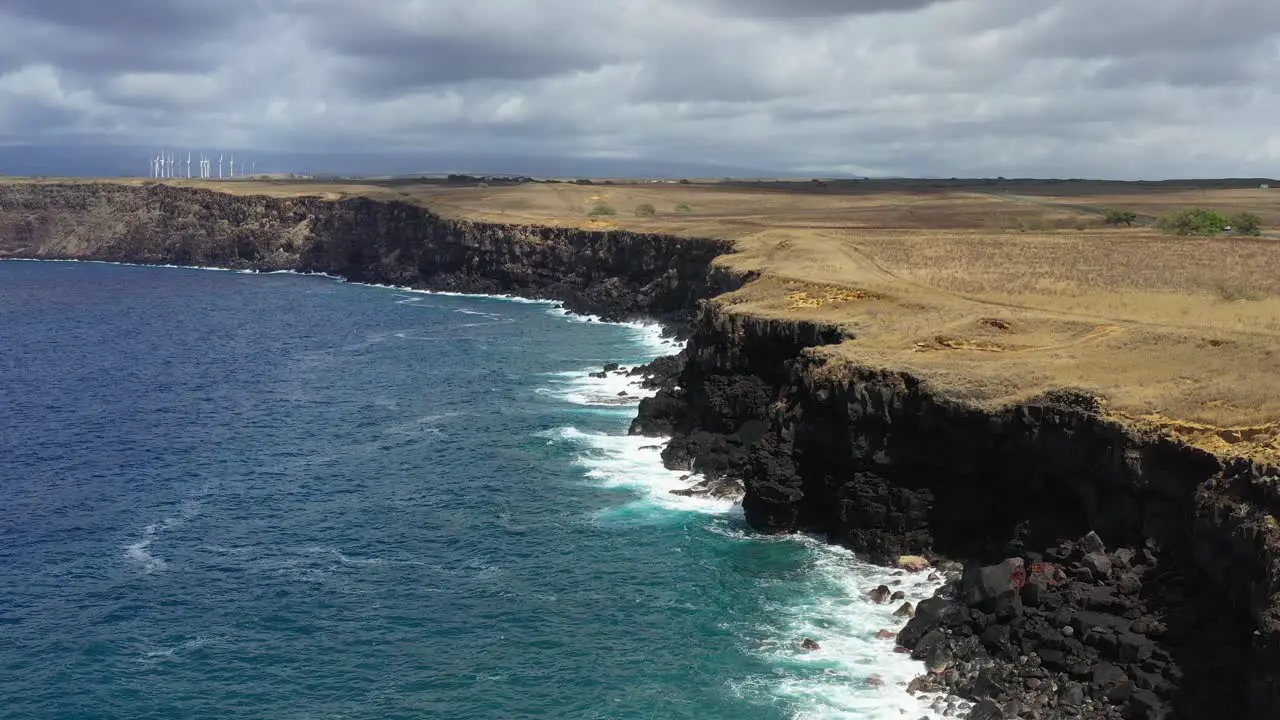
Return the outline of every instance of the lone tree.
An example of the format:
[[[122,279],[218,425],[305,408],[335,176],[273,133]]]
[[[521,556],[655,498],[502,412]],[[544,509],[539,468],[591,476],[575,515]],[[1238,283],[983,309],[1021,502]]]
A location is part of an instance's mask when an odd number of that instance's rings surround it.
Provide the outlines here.
[[[1230,221],[1231,226],[1238,234],[1252,236],[1257,236],[1261,235],[1262,221],[1258,215],[1252,213],[1244,212],[1232,217]]]
[[[1137,215],[1132,211],[1108,210],[1103,221],[1109,225],[1123,225],[1131,227],[1137,219]]]
[[[643,217],[648,217],[655,216],[657,212],[655,207],[651,204],[645,203],[638,205],[635,209],[635,215]]]
[[[1161,217],[1157,227],[1166,232],[1182,236],[1212,236],[1223,232],[1230,224],[1229,219],[1220,213],[1214,211],[1198,208],[1175,212]]]
[[[616,210],[606,204],[600,203],[590,209],[587,214],[590,217],[594,217],[611,216],[616,215]]]

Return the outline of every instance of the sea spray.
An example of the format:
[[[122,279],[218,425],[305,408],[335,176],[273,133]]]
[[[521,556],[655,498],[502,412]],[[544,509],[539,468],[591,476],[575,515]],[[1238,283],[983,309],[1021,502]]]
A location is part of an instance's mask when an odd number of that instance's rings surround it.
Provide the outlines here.
[[[795,708],[794,720],[941,718],[949,699],[933,694],[911,695],[905,690],[910,681],[924,670],[920,663],[894,651],[894,639],[882,637],[886,630],[896,633],[906,621],[894,614],[906,601],[913,605],[932,596],[941,583],[930,573],[911,573],[861,562],[848,550],[805,535],[764,537],[743,528],[740,505],[734,500],[672,494],[695,486],[702,476],[665,468],[660,454],[668,439],[581,431],[571,426],[540,433],[550,443],[567,443],[578,449],[576,461],[589,481],[609,487],[633,489],[637,496],[633,503],[601,512],[601,520],[634,523],[651,507],[667,512],[697,512],[733,520],[735,525],[713,524],[706,529],[741,543],[789,543],[801,546],[809,565],[791,596],[770,606],[776,624],[741,639],[774,669],[769,675],[738,680],[733,683],[744,698],[764,705],[782,698]],[[627,366],[611,371],[562,372],[553,377],[554,387],[539,390],[570,404],[591,408],[624,409],[629,419],[640,399],[655,394]],[[651,351],[662,352],[664,339],[652,326],[633,326]],[[882,585],[903,593],[901,600],[882,604],[872,603],[867,591]],[[821,638],[816,650],[803,649],[797,641],[803,638]]]

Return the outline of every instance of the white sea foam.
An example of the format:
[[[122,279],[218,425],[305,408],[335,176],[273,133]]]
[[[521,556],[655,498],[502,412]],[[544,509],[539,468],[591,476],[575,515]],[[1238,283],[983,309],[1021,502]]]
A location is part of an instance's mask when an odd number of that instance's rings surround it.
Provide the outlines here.
[[[142,656],[138,661],[150,664],[163,661],[179,659],[181,655],[207,646],[214,645],[225,640],[225,636],[210,637],[206,636],[198,636],[174,646],[160,649],[143,651]]]
[[[149,549],[154,541],[158,528],[157,524],[149,524],[142,529],[140,540],[133,543],[126,545],[124,554],[127,559],[136,564],[146,573],[151,573],[166,568],[166,563],[152,554]]]
[[[765,643],[758,637],[747,639],[774,670],[769,674],[738,681],[738,691],[768,705],[782,697],[796,708],[794,720],[895,720],[943,717],[945,699],[925,694],[911,696],[905,686],[925,669],[907,655],[893,652],[894,640],[876,637],[881,630],[898,631],[906,621],[892,616],[902,602],[874,605],[865,592],[882,584],[906,593],[906,600],[914,604],[931,596],[939,583],[928,581],[928,573],[895,575],[897,571],[860,562],[849,551],[806,536],[766,538],[718,522],[709,528],[741,542],[793,542],[803,544],[814,560],[799,591],[807,596],[770,609],[778,624],[768,629]],[[742,512],[733,501],[673,495],[670,491],[688,488],[703,478],[664,467],[660,456],[666,439],[586,432],[570,426],[541,433],[549,443],[565,443],[576,450],[575,462],[589,479],[603,487],[624,488],[638,492],[637,501],[601,514],[604,519],[617,512],[633,522],[637,505],[658,513],[671,510],[726,515]],[[552,386],[540,392],[580,406],[631,406],[654,391],[639,388],[638,377],[609,373],[602,379],[584,371],[552,374]],[[639,325],[633,327],[650,352],[673,352],[672,346],[664,344],[657,326]],[[811,636],[821,644],[818,651],[801,651],[797,642]]]
[[[137,540],[124,546],[124,557],[147,574],[166,569],[167,565],[165,561],[152,553],[151,549],[156,540],[166,531],[179,527],[200,514],[203,498],[213,489],[212,485],[206,485],[188,494],[178,505],[175,514],[165,517],[158,522],[147,524],[141,531]]]
[[[585,469],[585,475],[600,486],[631,489],[640,492],[640,502],[665,509],[716,514],[724,514],[732,512],[735,502],[705,497],[685,497],[672,494],[671,490],[688,489],[703,478],[687,472],[669,470],[664,467],[660,455],[665,441],[649,437],[587,433],[572,427],[563,427],[541,434],[550,443],[565,443],[578,450],[574,463]]]
[[[177,269],[185,269],[224,272],[230,272],[244,274],[257,274],[256,270],[238,269],[210,266],[188,265],[134,263],[98,260],[63,259],[25,258],[0,258],[0,261],[17,262],[46,262],[69,263],[97,264],[118,266],[139,267],[151,267]]]
[[[677,353],[684,348],[684,343],[668,337],[663,336],[664,328],[660,323],[643,321],[606,323],[626,328],[633,332],[633,340],[643,349],[643,354],[650,358]],[[572,322],[585,323],[605,323],[599,316],[587,314],[576,314],[562,307],[553,307],[548,310],[549,314],[566,318]]]
[[[575,405],[598,407],[615,407],[628,408],[636,406],[642,398],[651,397],[656,391],[641,386],[642,377],[627,374],[631,367],[621,366],[618,370],[607,372],[603,378],[591,375],[598,370],[587,370],[547,374],[551,386],[539,388],[536,393],[550,396]]]
[[[494,320],[499,320],[504,318],[504,316],[498,313],[493,313],[471,310],[469,309],[462,308],[454,310],[455,312],[461,314],[485,317]]]
[[[762,647],[757,651],[777,667],[802,670],[772,676],[762,683],[774,697],[788,698],[798,706],[797,720],[941,718],[940,708],[930,707],[939,698],[934,695],[911,695],[906,692],[907,683],[923,672],[923,666],[906,655],[892,652],[895,641],[876,637],[881,630],[899,631],[906,621],[892,616],[903,601],[877,605],[868,598],[867,591],[883,584],[895,591],[902,590],[913,605],[932,596],[939,583],[928,580],[928,573],[894,575],[897,571],[860,562],[848,551],[813,538],[798,536],[781,540],[804,543],[814,559],[809,574],[810,596],[807,601],[782,605],[772,609],[778,620],[777,635],[787,642],[771,647]],[[804,651],[794,644],[807,637],[818,641],[820,650]],[[869,679],[878,678],[883,684],[873,685]]]

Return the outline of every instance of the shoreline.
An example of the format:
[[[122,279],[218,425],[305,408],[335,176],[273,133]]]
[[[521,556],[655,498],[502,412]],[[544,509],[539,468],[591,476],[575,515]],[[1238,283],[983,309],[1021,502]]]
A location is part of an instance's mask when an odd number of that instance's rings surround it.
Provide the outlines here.
[[[832,603],[832,616],[844,619],[833,626],[825,622],[810,626],[811,619],[790,618],[801,625],[793,633],[767,641],[768,645],[751,651],[774,665],[828,668],[819,679],[788,680],[777,690],[796,703],[821,702],[800,712],[839,713],[831,717],[865,717],[862,713],[942,720],[947,709],[956,712],[972,707],[972,703],[944,692],[906,692],[912,681],[924,670],[922,662],[894,650],[894,641],[875,635],[882,630],[900,631],[910,618],[890,615],[906,602],[914,606],[932,596],[944,583],[930,579],[932,570],[911,573],[889,566],[877,565],[858,559],[853,552],[811,534],[771,535],[747,529],[745,533],[721,532],[709,526],[703,530],[724,536],[726,540],[751,543],[787,542],[814,554],[816,566],[805,573],[837,581],[847,594],[816,596],[811,600]],[[659,452],[647,450],[654,441],[663,449],[672,441],[669,437],[653,438],[628,434],[597,436],[567,426],[540,432],[551,441],[575,444],[610,456],[609,461],[574,463],[608,487],[626,486],[639,494],[634,502],[648,503],[663,513],[689,513],[719,517],[741,513],[741,497],[729,499],[706,495],[680,496],[671,490],[694,487],[701,476],[666,467]],[[622,362],[609,378],[597,378],[590,367],[571,375],[584,386],[600,385],[594,402],[584,388],[548,393],[571,405],[595,408],[630,408],[633,418],[639,402],[624,405],[607,402],[613,395],[612,378],[623,380],[633,398],[640,401],[658,392],[643,385],[649,376],[641,372],[661,354],[633,366]],[[653,470],[632,470],[626,478],[603,480],[604,466],[624,461],[635,450]],[[878,604],[868,598],[867,591],[881,585],[905,592],[905,598]],[[866,646],[875,647],[876,664],[869,668],[856,664],[865,657]],[[802,638],[813,636],[821,646],[816,651],[800,648]],[[679,488],[667,487],[656,475],[678,476]],[[645,350],[659,353],[672,348],[651,344]],[[612,325],[637,329],[634,323],[605,322]],[[845,622],[863,626],[858,630],[842,627]],[[616,446],[628,444],[641,447],[624,450]]]
[[[1098,705],[1083,717],[1111,717],[1109,713],[1226,712],[1260,718],[1280,700],[1280,468],[1222,456],[1105,415],[1093,397],[1060,390],[1007,406],[987,408],[956,401],[910,372],[859,364],[823,350],[845,339],[842,328],[736,310],[729,294],[755,278],[717,265],[714,259],[734,250],[731,243],[615,230],[595,231],[444,220],[417,206],[391,202],[221,195],[212,191],[86,186],[41,186],[29,203],[71,202],[64,214],[92,236],[76,252],[94,261],[109,253],[146,261],[174,256],[275,270],[338,272],[363,284],[421,282],[424,291],[521,291],[541,300],[563,296],[566,311],[595,313],[605,320],[650,318],[691,339],[690,348],[664,367],[660,392],[640,405],[632,433],[671,435],[662,460],[669,466],[744,479],[746,520],[765,533],[809,532],[883,563],[901,555],[925,553],[963,559],[976,570],[1011,557],[1035,566],[1062,542],[1076,543],[1095,530],[1112,553],[1151,551],[1160,561],[1138,590],[1160,601],[1148,610],[1170,621],[1158,673],[1165,681],[1141,680],[1148,659],[1103,659],[1112,649],[1067,643],[1058,636],[1026,637],[1020,652],[1037,657],[1067,647],[1071,661],[1053,670]],[[204,203],[211,218],[232,210],[258,219],[239,237],[199,223],[177,239],[168,228],[146,226],[133,235],[111,236],[76,214],[77,193],[130,208],[161,208],[166,200]],[[979,607],[989,598],[951,599],[966,617],[943,633],[954,640],[979,639],[960,649],[965,661],[1017,669],[1021,655],[1003,659],[1001,639],[984,636],[990,626],[1021,633],[1017,622],[1053,616],[1032,603],[1012,618]],[[977,688],[961,677],[948,682],[976,699],[1044,699],[1043,693],[1019,680]],[[1109,571],[1100,578],[1070,578],[1068,604],[1086,606],[1097,588],[1123,591],[1121,576]],[[21,253],[67,254],[58,228],[50,225],[23,242]],[[1132,696],[1155,692],[1158,702],[1135,710],[1111,690],[1127,683]],[[1082,559],[1067,551],[1055,562],[1074,572]],[[1122,671],[1100,681],[1090,677],[1104,662]],[[1028,586],[1010,578],[1001,596]],[[1214,633],[1198,632],[1205,621],[1214,623]]]
[[[0,258],[0,261],[73,263],[145,268],[229,272],[250,275],[290,275],[316,277],[352,285],[417,295],[454,297],[541,305],[575,323],[599,322],[642,333],[655,326],[663,328],[658,344],[638,337],[633,341],[649,354],[685,350],[684,342],[672,347],[661,343],[670,342],[666,327],[658,322],[600,320],[564,309],[560,300],[533,299],[516,296],[445,292],[390,285],[355,282],[331,274],[314,272],[307,273],[288,270],[263,272],[253,270],[217,267],[70,259]],[[921,579],[927,572],[907,575],[899,569],[858,560],[852,552],[812,534],[790,535],[756,534],[730,538],[746,542],[783,541],[810,548],[816,553],[826,553],[842,566],[839,570],[850,587],[862,583],[872,587],[858,589],[847,598],[855,602],[865,601],[868,589],[880,584],[892,585],[895,591],[904,580],[911,581],[906,587],[909,592],[904,600],[882,604],[884,609],[897,608],[905,601],[915,605],[931,596],[943,584]],[[909,673],[892,671],[895,665],[901,665],[890,641],[884,638],[869,638],[871,642],[882,644],[880,666],[864,677],[848,677],[850,681],[863,684],[860,690],[869,702],[876,702],[875,697],[893,688],[903,691],[923,667],[921,661],[911,660]],[[939,720],[949,701],[953,710],[966,700],[941,692],[884,699],[912,716]],[[649,362],[633,366],[619,365],[618,369],[637,403],[625,405],[598,405],[587,400],[560,399],[576,406],[629,408],[634,419],[642,400],[657,393],[658,389],[644,389],[643,382],[651,377],[643,372],[651,363],[668,356],[657,354],[647,358]],[[720,513],[720,508],[699,507],[705,503],[741,508],[741,497],[730,500],[672,495],[669,505],[658,500],[657,489],[649,488],[650,500],[667,512]],[[826,635],[815,629],[810,633],[818,637],[822,649],[815,651],[800,651],[790,660],[801,664],[839,661],[830,648],[830,628]],[[664,472],[680,474],[685,487],[693,487],[699,476],[672,470],[663,465],[660,452],[647,460]],[[673,438],[645,438],[624,433],[615,437],[633,439],[647,444],[656,440],[663,450]],[[797,646],[802,637],[776,639],[777,649]],[[883,629],[900,630],[907,617],[883,623]],[[845,612],[866,615],[874,606],[868,602],[860,610],[855,606]],[[578,381],[590,377],[591,369],[572,372]],[[151,538],[147,534],[136,546],[143,553]],[[869,580],[867,570],[859,571],[858,565],[844,566],[850,560],[868,569],[875,568]],[[874,683],[885,682],[877,688]],[[549,428],[546,433],[557,432]]]

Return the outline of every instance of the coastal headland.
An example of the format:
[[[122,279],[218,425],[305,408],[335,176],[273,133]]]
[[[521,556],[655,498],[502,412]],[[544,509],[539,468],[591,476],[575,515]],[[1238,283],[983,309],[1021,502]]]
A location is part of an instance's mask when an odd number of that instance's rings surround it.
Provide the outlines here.
[[[911,555],[964,562],[965,571],[938,598],[922,602],[896,641],[929,668],[918,687],[946,689],[978,703],[972,717],[1269,717],[1280,704],[1280,240],[1280,195],[1254,181],[1115,183],[1072,181],[538,182],[454,180],[341,183],[282,180],[142,182],[7,181],[0,184],[0,257],[74,259],[323,272],[362,282],[560,299],[569,309],[615,319],[654,317],[690,339],[685,352],[650,369],[660,392],[642,404],[632,432],[673,436],[663,455],[668,464],[742,482],[747,520],[761,531],[819,533],[880,563]],[[1192,206],[1261,217],[1262,235],[1174,236],[1153,227],[1158,216]],[[1108,211],[1133,212],[1132,223],[1107,224]]]

